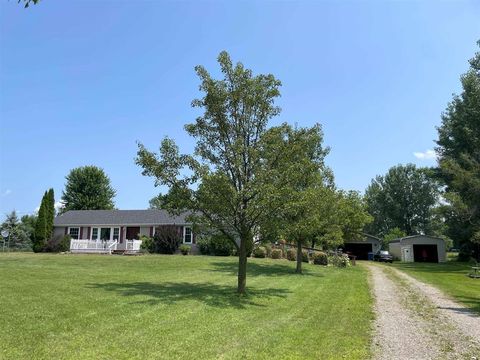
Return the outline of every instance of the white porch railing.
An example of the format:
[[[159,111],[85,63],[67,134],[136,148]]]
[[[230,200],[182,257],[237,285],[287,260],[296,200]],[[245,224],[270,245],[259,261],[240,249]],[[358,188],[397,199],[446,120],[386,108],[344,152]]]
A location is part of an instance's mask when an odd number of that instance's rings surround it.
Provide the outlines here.
[[[142,240],[132,239],[134,240],[126,240],[125,246],[125,250],[127,251],[134,252],[138,252],[140,249],[142,242]]]
[[[110,240],[104,241],[100,240],[78,239],[71,239],[70,248],[70,252],[81,252],[88,253],[86,252],[97,253],[111,253],[112,251],[117,249],[117,244],[118,244],[117,240]]]

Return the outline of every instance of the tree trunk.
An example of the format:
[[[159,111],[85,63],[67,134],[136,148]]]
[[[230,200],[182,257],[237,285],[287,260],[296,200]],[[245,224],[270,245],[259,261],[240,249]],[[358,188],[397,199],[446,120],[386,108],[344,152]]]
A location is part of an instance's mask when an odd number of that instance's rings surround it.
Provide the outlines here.
[[[302,274],[302,245],[301,241],[297,241],[297,256],[296,273]]]
[[[242,295],[245,294],[246,286],[246,280],[247,260],[247,256],[246,245],[247,241],[244,237],[240,241],[239,254],[238,252],[239,258],[238,279],[238,283],[237,292]]]

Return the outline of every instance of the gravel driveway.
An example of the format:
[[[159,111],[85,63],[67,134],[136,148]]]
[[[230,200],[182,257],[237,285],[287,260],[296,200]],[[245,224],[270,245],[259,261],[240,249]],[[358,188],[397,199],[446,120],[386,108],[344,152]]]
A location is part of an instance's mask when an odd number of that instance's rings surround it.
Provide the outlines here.
[[[367,266],[371,273],[370,282],[375,301],[375,309],[376,317],[372,349],[375,359],[480,359],[480,317],[447,297],[434,287],[427,285],[396,269],[378,264],[368,262]]]

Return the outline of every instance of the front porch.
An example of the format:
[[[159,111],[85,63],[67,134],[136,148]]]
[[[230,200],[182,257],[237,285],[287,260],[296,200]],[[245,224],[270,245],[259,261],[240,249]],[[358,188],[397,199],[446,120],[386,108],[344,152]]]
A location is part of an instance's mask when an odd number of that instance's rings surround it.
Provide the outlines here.
[[[128,240],[127,239],[120,243],[118,240],[101,240],[79,239],[72,239],[70,245],[70,252],[75,253],[87,253],[110,254],[114,253],[134,254],[139,252],[141,245],[142,241],[137,239]]]

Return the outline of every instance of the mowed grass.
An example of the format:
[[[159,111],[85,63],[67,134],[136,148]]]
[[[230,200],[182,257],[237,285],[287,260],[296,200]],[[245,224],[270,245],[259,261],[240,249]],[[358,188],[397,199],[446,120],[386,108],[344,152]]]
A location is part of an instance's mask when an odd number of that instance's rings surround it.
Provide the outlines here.
[[[372,311],[366,271],[361,267],[342,269],[305,265],[305,275],[294,275],[294,264],[285,260],[249,259],[247,284],[248,296],[240,297],[235,294],[237,258],[231,257],[177,256],[144,256],[134,257],[87,255],[8,254],[0,256],[0,359],[273,359],[363,359],[369,357]]]
[[[480,314],[480,279],[474,279],[467,276],[471,271],[471,264],[454,261],[450,261],[443,263],[404,263],[394,262],[393,266],[407,273],[421,281],[431,284],[444,292],[456,300]]]

